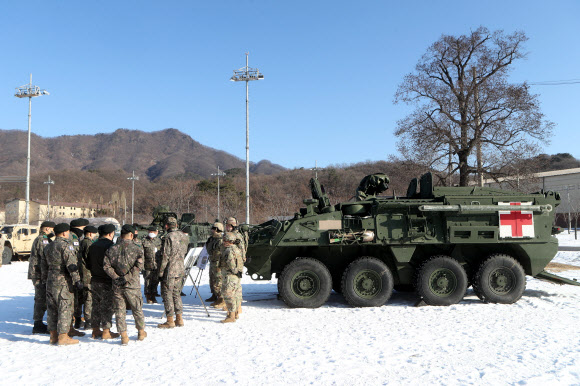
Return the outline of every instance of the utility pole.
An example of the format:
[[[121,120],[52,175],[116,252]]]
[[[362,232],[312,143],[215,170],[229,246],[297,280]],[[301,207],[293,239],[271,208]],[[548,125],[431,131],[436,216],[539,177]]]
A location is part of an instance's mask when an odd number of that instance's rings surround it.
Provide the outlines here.
[[[131,220],[131,224],[134,224],[134,185],[136,180],[139,180],[139,178],[137,175],[136,177],[133,169],[132,173],[132,177],[128,177],[127,179],[132,181],[132,205]]]
[[[249,87],[248,85],[249,81],[260,80],[264,79],[264,75],[260,73],[258,69],[250,68],[248,64],[250,59],[248,59],[249,53],[246,53],[246,66],[234,71],[234,75],[229,79],[234,82],[241,81],[246,81],[246,223],[250,224],[250,201],[249,178]]]
[[[220,176],[224,176],[227,175],[223,172],[220,172],[220,168],[218,164],[217,173],[213,173],[210,175],[215,176],[217,176],[217,217],[219,221],[221,221],[220,212]]]
[[[30,179],[31,148],[31,101],[33,97],[37,97],[43,95],[50,95],[46,90],[42,90],[37,86],[32,85],[32,74],[30,74],[30,81],[28,85],[21,86],[16,89],[15,97],[22,98],[29,98],[28,121],[27,157],[26,191],[25,194],[25,224],[29,224]]]
[[[314,168],[310,168],[310,170],[314,170],[315,172],[315,177],[317,180],[317,171],[320,170],[322,170],[317,167],[317,160],[315,160],[315,166]]]
[[[478,185],[483,188],[483,168],[482,161],[481,138],[481,114],[479,102],[479,98],[477,86],[476,69],[475,67],[472,67],[473,75],[473,82],[475,87],[474,94],[475,107],[476,121],[476,128],[475,132],[476,138],[476,149],[477,163],[478,181]]]
[[[48,188],[47,203],[47,213],[46,220],[50,220],[50,188],[54,183],[53,179],[52,181],[49,174],[48,176],[48,180],[43,183],[46,184]]]

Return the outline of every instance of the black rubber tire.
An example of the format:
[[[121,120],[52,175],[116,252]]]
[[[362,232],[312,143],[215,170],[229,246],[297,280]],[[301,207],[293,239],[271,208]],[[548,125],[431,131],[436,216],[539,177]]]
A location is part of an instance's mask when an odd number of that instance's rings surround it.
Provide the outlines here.
[[[343,296],[350,305],[356,307],[378,307],[382,306],[388,301],[392,294],[394,281],[391,271],[384,262],[376,258],[368,257],[364,257],[358,259],[351,263],[343,273],[342,284]],[[366,296],[361,293],[364,291],[368,293]],[[370,286],[366,289],[362,286]]]
[[[317,308],[323,305],[329,298],[332,288],[332,278],[328,269],[324,264],[317,260],[312,258],[300,258],[293,261],[286,266],[282,272],[279,281],[279,291],[282,299],[289,307],[296,308]],[[311,294],[299,296],[298,291],[303,291],[303,293],[312,292]],[[307,287],[312,284],[311,288]]]
[[[414,285],[412,284],[398,284],[394,285],[394,290],[398,292],[407,293],[411,293],[416,291],[416,289]]]
[[[495,254],[487,258],[480,266],[477,272],[474,276],[473,288],[475,293],[483,302],[488,303],[513,304],[519,300],[523,294],[526,286],[526,277],[524,269],[518,261],[509,255],[503,254]]]
[[[10,264],[13,257],[13,253],[11,248],[7,246],[4,246],[2,254],[2,263],[3,265]]]
[[[423,263],[419,269],[417,277],[416,287],[419,295],[426,304],[436,306],[447,306],[458,303],[462,300],[466,292],[468,280],[465,270],[458,261],[447,256],[438,255],[432,257]],[[439,294],[436,289],[440,289]]]

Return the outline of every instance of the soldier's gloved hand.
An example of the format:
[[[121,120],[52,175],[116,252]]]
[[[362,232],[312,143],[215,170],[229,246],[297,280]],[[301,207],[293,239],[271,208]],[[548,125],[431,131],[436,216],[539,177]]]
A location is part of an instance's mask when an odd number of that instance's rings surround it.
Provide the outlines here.
[[[79,281],[75,283],[75,287],[80,291],[83,290],[84,286],[85,285],[81,282],[83,281]]]
[[[121,276],[119,277],[115,280],[117,285],[121,287],[125,285],[127,282],[124,276]]]

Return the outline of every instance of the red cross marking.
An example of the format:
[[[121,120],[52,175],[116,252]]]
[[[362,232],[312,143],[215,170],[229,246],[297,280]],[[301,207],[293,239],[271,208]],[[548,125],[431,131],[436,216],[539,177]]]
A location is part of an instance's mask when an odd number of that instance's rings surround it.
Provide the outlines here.
[[[523,237],[523,225],[533,225],[532,214],[522,214],[521,211],[512,211],[508,214],[500,214],[500,225],[507,225],[511,226],[512,232],[512,237]],[[522,203],[510,203],[510,205],[519,205]]]

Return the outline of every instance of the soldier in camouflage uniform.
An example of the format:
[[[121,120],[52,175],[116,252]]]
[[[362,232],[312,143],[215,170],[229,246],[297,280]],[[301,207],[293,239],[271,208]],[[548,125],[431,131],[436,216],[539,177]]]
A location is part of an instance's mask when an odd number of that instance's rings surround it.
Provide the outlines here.
[[[143,272],[144,280],[144,291],[146,300],[148,304],[152,304],[157,303],[155,296],[159,282],[159,275],[157,271],[157,267],[160,262],[160,255],[162,240],[157,237],[158,231],[155,226],[148,227],[148,235],[142,239],[142,244],[144,249],[145,263],[145,271]]]
[[[80,255],[79,262],[82,267],[82,278],[84,287],[81,298],[81,303],[83,307],[83,312],[85,323],[84,329],[91,328],[92,306],[92,295],[90,291],[91,285],[91,274],[86,265],[88,258],[89,247],[93,244],[97,235],[98,231],[94,226],[86,226],[84,229],[84,237],[80,243],[79,254]]]
[[[236,237],[236,241],[235,243],[240,250],[242,255],[242,259],[245,264],[246,261],[246,254],[248,243],[248,232],[242,232],[238,226],[237,219],[233,217],[229,217],[226,222],[226,232],[232,232]],[[236,311],[239,315],[242,313],[241,300],[240,301],[239,309]],[[218,304],[214,307],[225,309],[224,304]]]
[[[65,345],[78,344],[78,340],[73,339],[69,336],[73,330],[71,324],[74,305],[73,283],[77,289],[82,290],[83,286],[79,272],[75,250],[69,239],[70,226],[64,222],[55,226],[54,231],[57,238],[44,249],[45,258],[43,259],[42,278],[47,284],[47,320],[51,344]]]
[[[226,318],[221,323],[228,323],[235,322],[239,317],[238,311],[241,306],[241,277],[243,270],[242,250],[235,244],[238,240],[235,234],[231,232],[226,232],[223,244],[225,248],[220,260],[220,264],[222,275],[222,295],[225,301],[228,313]]]
[[[46,282],[42,281],[41,268],[41,261],[44,257],[43,251],[45,246],[49,244],[52,240],[53,235],[52,232],[55,225],[55,222],[46,221],[41,224],[39,236],[33,242],[29,259],[28,279],[32,281],[35,288],[34,307],[33,317],[34,323],[32,334],[49,334],[47,327],[43,322],[44,314],[47,310],[46,299]]]
[[[123,225],[121,232],[121,241],[108,249],[105,255],[103,269],[110,276],[113,281],[113,296],[117,327],[121,335],[121,343],[124,345],[128,344],[129,340],[127,332],[126,317],[126,313],[127,305],[129,305],[135,320],[135,324],[138,331],[138,340],[143,340],[147,335],[145,331],[145,322],[142,307],[143,301],[140,288],[140,272],[143,268],[144,264],[144,257],[143,248],[136,244],[133,240],[135,229],[130,225]]]
[[[113,309],[113,293],[112,280],[103,269],[105,254],[108,249],[114,245],[113,239],[115,234],[115,226],[112,224],[105,224],[98,227],[99,239],[89,247],[88,257],[85,264],[91,273],[91,286],[92,306],[91,325],[93,330],[92,335],[93,339],[114,339],[121,335],[117,333],[111,332]]]
[[[79,273],[83,278],[83,272],[81,268],[82,260],[80,249],[80,244],[84,237],[84,229],[89,223],[87,219],[81,218],[70,221],[70,239],[77,255],[77,264],[79,268]],[[83,292],[75,289],[74,306],[74,328],[78,329],[82,327]],[[77,336],[83,336],[85,333],[78,332]]]
[[[177,229],[177,220],[173,217],[169,217],[165,225],[167,232],[163,239],[161,258],[161,262],[158,268],[159,277],[161,281],[161,287],[167,321],[157,326],[160,328],[172,328],[176,326],[180,327],[184,325],[182,317],[183,308],[180,296],[182,281],[185,274],[184,259],[187,251],[189,240],[186,234]],[[175,314],[175,322],[173,319]]]
[[[222,241],[223,233],[223,225],[216,221],[211,229],[212,234],[205,245],[206,250],[209,255],[210,266],[209,273],[209,282],[212,294],[210,298],[206,299],[206,302],[216,302],[215,304],[221,303],[224,299],[221,299],[221,273],[219,265],[223,240]]]

